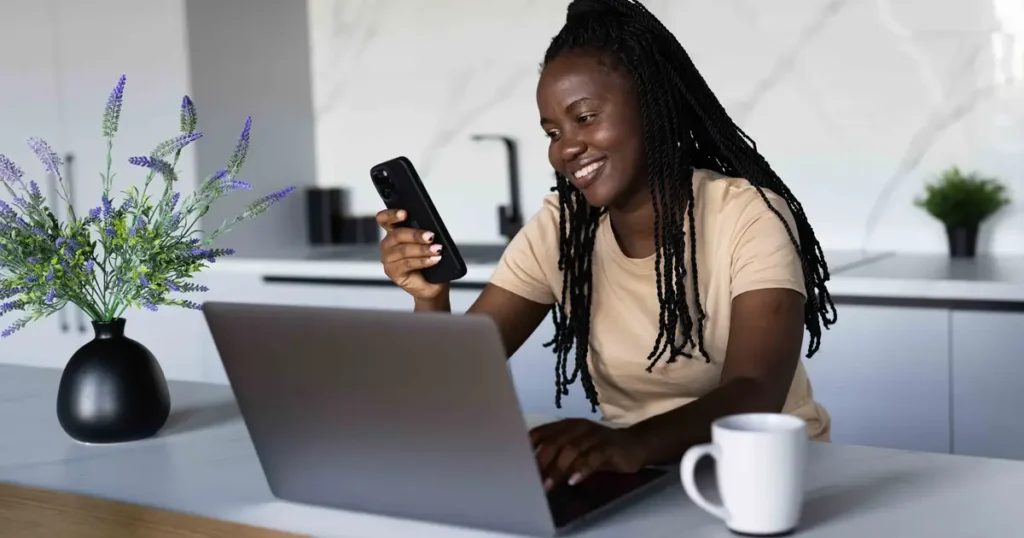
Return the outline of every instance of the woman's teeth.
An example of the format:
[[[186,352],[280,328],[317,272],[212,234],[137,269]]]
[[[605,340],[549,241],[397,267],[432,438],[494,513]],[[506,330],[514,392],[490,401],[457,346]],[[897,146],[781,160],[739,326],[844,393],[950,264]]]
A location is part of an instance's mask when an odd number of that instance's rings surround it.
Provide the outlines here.
[[[576,179],[580,179],[590,174],[595,171],[603,165],[605,161],[601,160],[603,161],[596,162],[586,166],[575,173],[574,176]]]

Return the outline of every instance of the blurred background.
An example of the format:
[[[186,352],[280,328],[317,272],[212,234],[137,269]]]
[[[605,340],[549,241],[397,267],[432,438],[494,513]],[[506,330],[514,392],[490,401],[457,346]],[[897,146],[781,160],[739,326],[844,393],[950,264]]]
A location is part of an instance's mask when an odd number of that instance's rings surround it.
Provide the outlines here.
[[[203,139],[186,151],[179,172],[186,190],[224,165],[247,116],[253,116],[250,156],[241,176],[256,188],[216,205],[202,222],[211,230],[261,194],[294,184],[297,195],[228,235],[222,243],[238,250],[235,259],[221,261],[197,279],[212,288],[206,299],[328,306],[409,309],[412,302],[386,281],[377,259],[378,230],[368,219],[383,206],[367,172],[372,165],[403,154],[413,161],[472,270],[452,294],[456,310],[469,308],[509,238],[500,225],[499,207],[517,208],[522,220],[531,217],[554,182],[533,97],[543,52],[564,21],[567,0],[0,0],[0,151],[39,174],[24,140],[29,136],[45,137],[66,160],[77,208],[97,206],[105,148],[99,125],[106,97],[122,73],[128,77],[115,160],[120,189],[142,180],[125,162],[177,132],[179,102],[188,93],[197,105]],[[1024,369],[1024,182],[1024,0],[646,0],[644,4],[675,33],[725,107],[802,203],[829,261],[840,322],[824,336],[821,352],[807,362],[817,396],[833,415],[835,441],[912,449],[1024,458],[1024,426],[1017,420]],[[152,349],[173,379],[224,383],[223,369],[200,313],[131,312],[127,332]],[[979,226],[976,255],[954,256],[943,223],[913,202],[953,166],[1004,185],[1009,202]],[[35,324],[0,345],[3,362],[59,367],[92,334],[80,312]],[[552,334],[548,320],[509,364],[526,411],[591,416],[577,386],[564,410],[553,407],[553,355],[541,345]]]

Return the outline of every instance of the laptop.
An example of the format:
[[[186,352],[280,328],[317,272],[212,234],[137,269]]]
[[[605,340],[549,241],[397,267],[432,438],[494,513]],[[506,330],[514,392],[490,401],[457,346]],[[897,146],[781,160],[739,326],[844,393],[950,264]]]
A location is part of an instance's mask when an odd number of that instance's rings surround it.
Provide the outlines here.
[[[207,302],[203,311],[273,496],[287,501],[502,532],[542,536],[562,534],[610,508],[667,483],[675,475],[662,468],[649,468],[634,474],[599,473],[574,486],[562,485],[545,492],[497,327],[488,316]]]

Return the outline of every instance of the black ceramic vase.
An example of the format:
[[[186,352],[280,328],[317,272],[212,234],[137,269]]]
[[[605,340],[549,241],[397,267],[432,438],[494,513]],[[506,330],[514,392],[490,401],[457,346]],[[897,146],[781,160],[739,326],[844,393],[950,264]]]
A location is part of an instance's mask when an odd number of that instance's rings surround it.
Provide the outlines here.
[[[967,226],[963,227],[946,227],[950,255],[954,258],[971,258],[975,257],[976,253],[978,230],[978,226]]]
[[[60,425],[70,437],[80,442],[102,444],[136,441],[153,436],[163,427],[170,413],[170,398],[165,377],[159,364],[151,352],[141,344],[125,336],[125,319],[119,319],[109,322],[92,322],[96,337],[75,352],[64,369],[57,394],[57,415]]]

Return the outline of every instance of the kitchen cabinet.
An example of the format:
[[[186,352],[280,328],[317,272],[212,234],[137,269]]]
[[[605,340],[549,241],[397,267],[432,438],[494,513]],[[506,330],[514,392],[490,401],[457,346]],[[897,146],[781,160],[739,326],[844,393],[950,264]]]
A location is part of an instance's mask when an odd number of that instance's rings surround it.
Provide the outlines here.
[[[264,282],[261,274],[252,273],[232,273],[221,271],[209,271],[203,275],[203,281],[212,289],[204,299],[238,302],[330,307],[387,309],[407,311],[413,307],[411,298],[402,290],[394,286],[342,284],[327,284]],[[551,350],[543,345],[553,335],[553,325],[549,315],[509,361],[510,372],[524,412],[560,416],[594,416],[580,386],[573,387],[569,396],[564,397],[562,409],[555,408],[554,371],[555,357]],[[205,354],[205,378],[211,382],[228,383],[211,336],[204,325],[199,338]],[[477,289],[454,289],[451,293],[452,312],[463,313],[473,304],[479,294]]]
[[[1024,403],[1024,312],[1007,312],[957,311],[952,314],[953,345],[952,354],[952,393],[954,426],[953,453],[985,457],[1024,459],[1024,422],[1021,418]]]
[[[188,54],[183,1],[139,2],[132,0],[43,0],[7,3],[4,7],[4,32],[0,33],[0,65],[4,66],[4,82],[0,90],[0,151],[20,164],[28,176],[38,181],[59,219],[68,218],[64,201],[58,198],[56,184],[43,176],[41,167],[24,143],[28,136],[44,137],[65,162],[61,171],[75,211],[80,215],[99,205],[103,187],[99,174],[106,169],[106,145],[102,133],[102,117],[107,98],[122,73],[129,77],[113,159],[115,175],[112,191],[117,197],[131,184],[141,185],[145,172],[128,164],[129,156],[148,155],[155,145],[178,133],[178,111],[182,96],[188,93]],[[94,336],[89,319],[76,307],[70,306],[58,314],[36,322],[2,342],[0,360],[13,363],[62,367],[73,352]],[[190,342],[166,327],[195,327],[196,312],[154,312],[133,310],[125,313],[129,336],[139,336],[158,358],[174,356],[174,362],[165,363],[165,373],[172,378],[199,379],[202,364],[199,352],[189,350]],[[179,163],[180,177],[176,188],[186,196],[195,186],[194,160],[187,151]],[[4,328],[17,318],[10,314],[3,319]],[[142,24],[138,21],[158,21],[158,24]],[[154,182],[150,192],[161,186]]]
[[[848,305],[838,305],[838,323],[823,335],[821,348],[814,357],[804,360],[816,399],[828,410],[832,418],[832,441],[839,443],[947,453],[951,450],[949,310],[939,308],[924,308]]]
[[[118,132],[114,142],[111,197],[118,203],[124,199],[123,193],[132,185],[143,188],[148,170],[128,164],[129,157],[148,155],[157,144],[179,134],[179,109],[182,97],[189,93],[189,74],[184,1],[140,2],[133,0],[51,0],[57,47],[57,74],[62,122],[62,144],[55,148],[66,159],[65,174],[71,181],[75,211],[80,215],[100,205],[104,187],[99,175],[106,170],[106,141],[102,135],[102,116],[108,96],[122,74],[126,74],[127,82]],[[186,335],[201,328],[202,313],[165,306],[155,313],[138,307],[124,312],[127,334],[145,344],[160,361],[168,378],[200,381],[203,365],[201,348]],[[174,188],[184,197],[192,192],[196,183],[194,149],[184,150],[178,165],[179,179]],[[163,179],[157,175],[145,192],[157,200],[163,190]],[[88,320],[77,314],[75,323],[88,326]],[[140,24],[139,21],[157,21],[157,24]]]
[[[29,136],[41,137],[57,148],[62,142],[62,125],[58,103],[59,88],[56,79],[54,31],[51,6],[46,1],[5,3],[3,14],[4,29],[0,34],[0,63],[3,67],[3,82],[0,86],[0,153],[14,161],[25,173],[25,180],[36,180],[51,206],[59,209],[63,205],[57,197],[56,182],[44,175],[43,168],[25,142]],[[69,308],[53,316],[33,322],[11,336],[0,341],[0,362],[42,366],[62,366],[76,349],[89,340],[74,324],[78,309]],[[0,317],[0,331],[20,318],[16,311]],[[11,202],[9,194],[3,193],[0,198]]]

